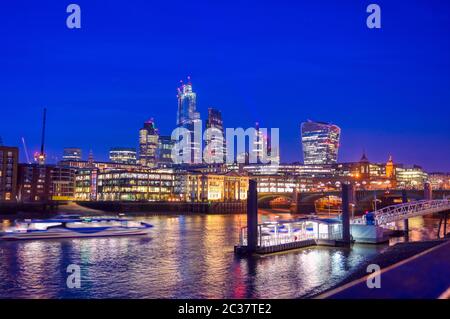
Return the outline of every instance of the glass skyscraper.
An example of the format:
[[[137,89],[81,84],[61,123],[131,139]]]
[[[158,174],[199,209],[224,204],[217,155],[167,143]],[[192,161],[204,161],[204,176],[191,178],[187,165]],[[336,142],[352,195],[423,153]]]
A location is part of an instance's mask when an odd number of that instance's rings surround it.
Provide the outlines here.
[[[139,131],[139,163],[144,166],[153,167],[156,165],[157,159],[157,152],[159,137],[159,132],[155,125],[154,121],[152,119],[144,123],[144,127]]]
[[[208,151],[206,155],[208,158],[205,159],[207,163],[224,163],[226,154],[226,147],[224,135],[224,130],[222,116],[221,111],[217,109],[213,108],[208,108],[208,118],[206,122],[207,135],[206,142],[206,147]]]
[[[308,121],[301,124],[301,130],[304,165],[323,165],[336,163],[338,154],[340,135],[341,130],[338,126],[328,123]]]
[[[201,136],[200,141],[194,140],[194,129],[196,125],[201,128],[201,124],[200,113],[196,109],[196,94],[193,90],[191,81],[189,76],[186,84],[182,83],[178,90],[177,99],[178,97],[177,126],[185,128],[191,132],[190,162],[191,163],[201,163],[202,155],[200,151],[201,145]]]

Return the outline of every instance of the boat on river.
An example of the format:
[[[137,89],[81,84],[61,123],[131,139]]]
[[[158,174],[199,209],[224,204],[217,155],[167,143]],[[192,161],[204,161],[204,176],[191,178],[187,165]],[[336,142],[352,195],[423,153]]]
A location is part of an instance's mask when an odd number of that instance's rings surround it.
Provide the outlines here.
[[[13,226],[0,233],[0,240],[22,240],[45,239],[70,238],[83,238],[100,237],[123,236],[131,236],[148,235],[150,230],[153,226],[147,223],[132,220],[124,218],[113,218],[103,217],[99,218],[93,217],[81,217],[77,215],[65,215],[59,216],[52,219],[26,219],[21,221],[16,220]]]

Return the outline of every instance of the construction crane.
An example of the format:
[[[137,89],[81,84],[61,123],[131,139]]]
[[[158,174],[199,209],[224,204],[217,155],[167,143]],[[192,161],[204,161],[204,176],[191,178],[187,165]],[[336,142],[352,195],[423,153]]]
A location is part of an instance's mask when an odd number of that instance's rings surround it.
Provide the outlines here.
[[[22,142],[24,150],[26,157],[27,163],[30,164],[31,164],[31,163],[28,151],[26,144],[25,139],[26,138],[22,137]]]
[[[44,151],[45,136],[46,118],[46,108],[44,108],[43,115],[43,122],[41,140],[41,147],[40,152],[36,152],[34,155],[34,158],[37,163],[41,165],[45,165],[46,155]]]

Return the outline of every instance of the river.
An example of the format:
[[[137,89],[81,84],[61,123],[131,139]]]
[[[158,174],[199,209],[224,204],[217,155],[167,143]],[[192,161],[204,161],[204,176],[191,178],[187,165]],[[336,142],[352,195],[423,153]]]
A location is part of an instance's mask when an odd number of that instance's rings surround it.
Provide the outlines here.
[[[186,215],[141,215],[133,217],[155,225],[149,237],[129,237],[19,241],[0,241],[0,298],[295,298],[323,291],[339,282],[357,266],[385,249],[388,245],[368,245],[356,244],[349,248],[316,247],[260,257],[238,258],[234,256],[233,247],[239,240],[239,228],[247,223],[244,214],[220,215]],[[410,240],[419,240],[435,238],[438,220],[418,217],[410,220]],[[67,267],[72,264],[79,265],[81,270],[81,288],[67,288]],[[276,214],[265,213],[260,215],[261,220],[277,219]],[[0,228],[10,226],[11,220],[0,217]],[[391,244],[404,239],[391,239]],[[291,218],[288,213],[281,218]]]

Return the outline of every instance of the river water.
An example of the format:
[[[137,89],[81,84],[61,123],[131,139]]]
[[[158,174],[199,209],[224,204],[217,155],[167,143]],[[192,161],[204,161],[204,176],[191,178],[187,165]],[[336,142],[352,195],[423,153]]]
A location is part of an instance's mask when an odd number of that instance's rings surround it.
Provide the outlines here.
[[[241,214],[225,215],[186,215],[140,215],[133,218],[149,222],[155,226],[149,237],[127,237],[23,241],[9,242],[0,240],[0,298],[294,298],[320,292],[339,282],[360,264],[387,248],[388,244],[379,246],[355,244],[350,248],[337,248],[315,247],[261,257],[238,258],[233,255],[233,247],[238,241],[240,227],[246,224],[246,216]],[[438,220],[427,218],[415,218],[410,220],[410,240],[435,239]],[[72,264],[79,265],[81,270],[81,288],[67,288],[67,267]],[[273,213],[260,214],[261,220],[272,220],[278,217]],[[10,226],[11,220],[0,218],[0,228]],[[283,220],[293,216],[282,214]],[[404,239],[392,239],[391,244]]]

